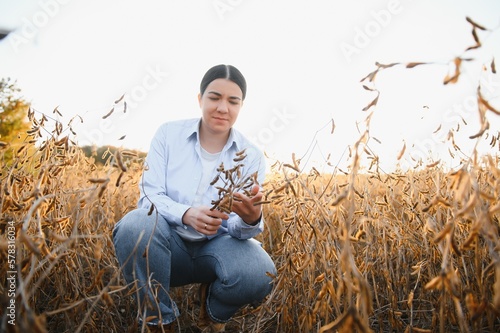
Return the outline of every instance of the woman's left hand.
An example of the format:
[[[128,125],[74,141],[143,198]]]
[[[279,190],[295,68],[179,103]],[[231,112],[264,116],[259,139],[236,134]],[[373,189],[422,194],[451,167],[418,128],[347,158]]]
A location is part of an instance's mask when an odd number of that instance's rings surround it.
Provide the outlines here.
[[[245,223],[250,224],[255,224],[259,219],[261,215],[262,210],[260,205],[253,205],[262,200],[263,194],[260,190],[260,186],[254,185],[251,190],[251,196],[248,196],[242,193],[237,192],[232,194],[234,199],[232,205],[232,211],[241,217]]]

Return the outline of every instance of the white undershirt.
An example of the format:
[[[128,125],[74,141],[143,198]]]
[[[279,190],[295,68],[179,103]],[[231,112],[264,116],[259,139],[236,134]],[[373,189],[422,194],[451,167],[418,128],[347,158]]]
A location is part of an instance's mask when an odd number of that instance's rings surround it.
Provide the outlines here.
[[[208,201],[205,201],[211,198],[204,198],[207,192],[207,189],[215,174],[214,171],[217,166],[217,163],[219,159],[220,152],[212,154],[207,151],[201,147],[201,152],[202,174],[201,179],[194,197],[192,204],[193,207],[197,207],[202,205]],[[190,226],[184,226],[182,227],[176,227],[176,232],[184,239],[190,241],[198,241],[206,239],[206,235],[199,232]]]
[[[203,197],[210,183],[213,179],[214,175],[214,171],[217,166],[216,165],[220,155],[220,152],[213,154],[206,151],[205,149],[201,148],[201,161],[203,170],[201,179],[192,204],[194,207],[202,205],[203,201]]]

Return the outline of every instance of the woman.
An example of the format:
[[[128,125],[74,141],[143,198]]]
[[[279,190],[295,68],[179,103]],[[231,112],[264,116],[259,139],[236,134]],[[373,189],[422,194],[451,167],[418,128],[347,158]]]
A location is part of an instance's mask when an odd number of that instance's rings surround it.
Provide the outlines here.
[[[271,259],[254,237],[263,231],[264,221],[261,208],[262,193],[257,183],[244,192],[240,191],[233,194],[231,209],[214,209],[213,202],[220,196],[217,187],[224,187],[223,176],[214,184],[220,165],[227,170],[239,164],[239,173],[243,178],[256,173],[259,185],[263,182],[265,175],[265,162],[262,152],[233,127],[244,101],[246,93],[246,81],[238,69],[230,65],[217,65],[208,70],[201,81],[198,99],[202,114],[201,118],[168,122],[160,126],[153,138],[147,157],[140,187],[140,197],[137,209],[128,213],[116,224],[113,235],[116,253],[128,284],[137,281],[140,309],[146,303],[146,317],[155,318],[148,322],[149,328],[173,332],[178,310],[168,293],[170,288],[199,282],[201,299],[200,316],[197,325],[205,332],[222,332],[226,323],[242,306],[259,302],[272,290],[271,279],[268,273],[275,274],[275,267]]]

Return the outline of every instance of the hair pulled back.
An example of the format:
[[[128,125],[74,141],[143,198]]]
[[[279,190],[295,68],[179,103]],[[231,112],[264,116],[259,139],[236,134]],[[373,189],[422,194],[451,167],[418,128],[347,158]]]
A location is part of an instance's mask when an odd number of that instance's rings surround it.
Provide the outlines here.
[[[220,64],[213,67],[208,70],[203,77],[200,86],[200,94],[203,95],[208,85],[213,81],[217,79],[227,79],[233,82],[238,85],[242,92],[242,98],[244,101],[246,94],[246,81],[244,77],[240,71],[235,67],[231,65]]]

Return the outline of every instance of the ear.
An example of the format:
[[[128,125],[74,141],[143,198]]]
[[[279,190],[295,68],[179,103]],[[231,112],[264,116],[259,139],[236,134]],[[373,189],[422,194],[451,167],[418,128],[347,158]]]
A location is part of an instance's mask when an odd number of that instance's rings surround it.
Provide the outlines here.
[[[198,95],[198,101],[200,108],[201,106],[201,102],[202,96],[200,92]]]

